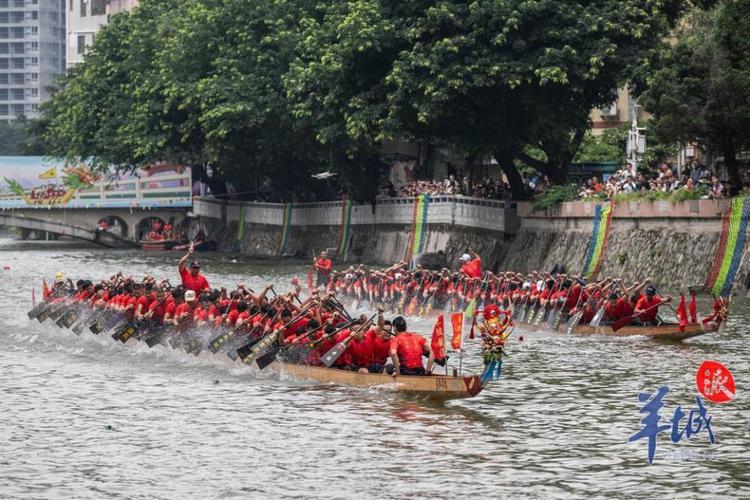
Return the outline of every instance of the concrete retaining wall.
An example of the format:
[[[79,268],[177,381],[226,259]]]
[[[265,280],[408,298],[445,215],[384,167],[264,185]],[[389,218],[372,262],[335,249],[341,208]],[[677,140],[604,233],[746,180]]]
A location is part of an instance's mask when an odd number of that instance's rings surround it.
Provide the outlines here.
[[[518,271],[550,270],[557,264],[563,264],[570,273],[580,273],[591,236],[595,203],[567,203],[551,213],[537,213],[526,202],[511,206],[497,202],[457,197],[443,197],[430,204],[426,234],[426,252],[445,252],[450,263],[455,266],[458,257],[470,246],[480,254],[486,269],[506,269]],[[613,275],[635,282],[651,277],[658,286],[673,288],[703,283],[714,258],[721,231],[721,216],[729,201],[700,200],[680,203],[662,202],[632,202],[615,205],[609,242],[602,266],[601,276]],[[388,264],[404,259],[411,229],[413,199],[380,200],[376,205],[353,206],[349,261],[379,264]],[[335,248],[338,243],[341,220],[341,203],[296,205],[292,217],[292,227],[287,253],[310,258],[312,249]],[[248,204],[245,211],[246,227],[241,252],[261,256],[276,256],[281,229],[283,205]],[[240,212],[237,204],[226,205],[227,228],[217,223],[210,224],[223,239],[223,248],[231,249]],[[198,199],[193,210],[205,220],[221,218],[222,208],[219,202]],[[750,259],[745,255],[735,282],[735,291],[743,291],[750,272]]]

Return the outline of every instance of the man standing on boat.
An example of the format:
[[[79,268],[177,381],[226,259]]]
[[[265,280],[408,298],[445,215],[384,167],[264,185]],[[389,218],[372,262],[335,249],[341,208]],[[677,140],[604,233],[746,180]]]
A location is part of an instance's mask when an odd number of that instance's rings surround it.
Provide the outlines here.
[[[434,354],[424,338],[416,333],[407,332],[406,320],[401,316],[397,316],[392,323],[396,336],[391,340],[390,349],[390,354],[393,364],[393,370],[392,374],[394,377],[400,374],[407,375],[425,375],[431,371],[434,360]],[[427,356],[429,359],[426,371],[422,363],[422,356]]]
[[[321,287],[326,288],[330,280],[330,276],[332,268],[332,264],[331,260],[327,258],[327,253],[325,250],[320,252],[319,258],[314,261],[314,265],[317,273],[317,277],[316,286],[317,288]]]
[[[462,264],[460,270],[463,275],[469,278],[482,278],[481,259],[477,253],[470,249],[469,248],[469,253],[463,254],[460,260]]]
[[[192,257],[194,250],[193,244],[191,242],[187,254],[181,258],[178,264],[178,268],[181,278],[183,287],[187,290],[193,290],[196,294],[210,287],[207,280],[200,272],[200,265],[198,261],[191,261],[189,271],[187,265],[188,260]]]

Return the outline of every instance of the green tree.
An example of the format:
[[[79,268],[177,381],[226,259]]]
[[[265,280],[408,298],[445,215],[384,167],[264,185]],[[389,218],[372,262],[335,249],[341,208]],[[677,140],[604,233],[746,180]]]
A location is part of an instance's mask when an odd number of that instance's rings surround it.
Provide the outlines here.
[[[17,121],[0,121],[0,155],[18,155],[23,154],[24,150],[23,146],[26,136],[24,132],[24,128]]]
[[[727,0],[719,3],[709,11],[695,9],[677,33],[677,43],[662,52],[661,66],[647,81],[648,89],[644,92],[642,102],[655,116],[652,129],[661,140],[668,143],[697,143],[716,148],[722,154],[732,183],[737,187],[741,184],[737,161],[737,153],[750,146],[750,45],[747,39],[747,31],[750,27],[750,0]]]
[[[659,43],[678,15],[682,1],[524,1],[520,0],[381,2],[349,0],[321,7],[318,16],[305,20],[304,46],[286,81],[296,115],[313,121],[321,139],[365,150],[383,139],[402,137],[465,152],[466,156],[492,153],[506,173],[517,196],[523,195],[523,185],[514,160],[520,160],[550,177],[553,182],[564,182],[568,166],[587,130],[589,109],[612,102],[616,88],[627,80],[632,69],[640,64],[649,48]],[[544,154],[534,157],[529,151],[541,150]]]

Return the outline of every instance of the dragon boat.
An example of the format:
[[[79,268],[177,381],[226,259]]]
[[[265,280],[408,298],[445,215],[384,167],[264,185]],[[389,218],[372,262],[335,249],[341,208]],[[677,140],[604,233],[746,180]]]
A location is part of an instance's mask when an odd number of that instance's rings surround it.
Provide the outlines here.
[[[288,375],[296,379],[309,380],[325,384],[333,384],[364,388],[376,388],[434,399],[444,400],[474,397],[480,393],[483,388],[479,375],[458,376],[436,375],[416,376],[400,375],[396,377],[382,373],[363,373],[318,366],[310,366],[276,361],[271,366],[279,373]]]

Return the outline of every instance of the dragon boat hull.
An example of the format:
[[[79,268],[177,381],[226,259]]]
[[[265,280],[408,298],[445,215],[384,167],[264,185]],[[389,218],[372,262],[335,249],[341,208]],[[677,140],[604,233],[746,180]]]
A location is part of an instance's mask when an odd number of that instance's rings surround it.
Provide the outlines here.
[[[322,383],[333,383],[347,386],[367,388],[383,388],[389,390],[443,400],[473,397],[480,393],[483,387],[478,375],[453,377],[443,375],[413,376],[401,375],[395,378],[388,374],[370,373],[362,373],[330,368],[292,364],[276,361],[272,366],[279,372],[300,379],[311,380]]]

